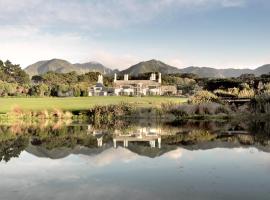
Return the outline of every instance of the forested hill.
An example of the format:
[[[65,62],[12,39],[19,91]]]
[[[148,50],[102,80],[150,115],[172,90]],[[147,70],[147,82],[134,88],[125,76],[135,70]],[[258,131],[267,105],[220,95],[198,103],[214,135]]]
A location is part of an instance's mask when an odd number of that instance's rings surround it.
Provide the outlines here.
[[[33,64],[25,68],[25,71],[31,76],[44,74],[49,71],[57,72],[61,73],[65,73],[73,71],[77,72],[79,74],[83,74],[89,72],[99,72],[103,74],[108,74],[112,73],[113,70],[110,69],[99,63],[95,62],[82,63],[81,65],[80,63],[72,64],[66,60],[58,59],[52,59],[50,60],[40,61]]]
[[[148,60],[150,61],[141,62],[126,69],[122,71],[121,70],[121,74],[129,74],[135,76],[139,75],[140,74],[152,72],[160,72],[164,74],[186,73],[190,73],[198,75],[200,77],[220,78],[237,77],[241,76],[243,74],[255,74],[256,76],[260,76],[260,75],[269,73],[270,71],[270,64],[259,67],[258,68],[253,70],[251,69],[235,69],[233,68],[221,69],[206,67],[195,67],[177,68],[166,64],[160,61],[154,60]]]
[[[57,72],[61,73],[65,73],[73,71],[77,72],[77,74],[83,74],[89,72],[99,72],[106,75],[112,75],[113,73],[128,74],[132,76],[137,76],[141,74],[152,72],[160,72],[163,74],[189,73],[195,74],[201,77],[219,78],[238,77],[243,74],[254,74],[257,76],[270,73],[270,64],[264,65],[253,70],[248,68],[244,69],[229,68],[225,69],[220,69],[208,67],[193,67],[179,68],[175,67],[154,59],[147,61],[141,62],[121,71],[111,69],[99,63],[95,62],[82,63],[72,64],[67,61],[59,59],[51,59],[53,60],[40,61],[29,66],[24,70],[31,76],[44,74],[49,71]]]
[[[137,76],[138,74],[142,74],[152,72],[160,72],[163,74],[171,74],[180,73],[181,71],[180,69],[166,64],[160,61],[156,60],[152,59],[154,60],[144,61],[146,62],[141,62],[128,68],[128,69],[121,71],[121,74],[128,74],[132,76]]]

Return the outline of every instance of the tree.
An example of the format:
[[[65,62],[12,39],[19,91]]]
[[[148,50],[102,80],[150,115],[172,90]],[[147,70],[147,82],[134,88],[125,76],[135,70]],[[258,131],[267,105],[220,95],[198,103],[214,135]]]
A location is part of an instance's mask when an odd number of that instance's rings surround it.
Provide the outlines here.
[[[213,91],[219,89],[224,89],[235,88],[239,88],[239,87],[241,83],[241,81],[236,79],[211,79],[206,82],[205,89],[211,91]]]
[[[45,84],[41,83],[43,84],[33,85],[30,89],[29,94],[32,96],[48,96],[50,93],[49,86]]]
[[[30,83],[29,75],[24,71],[21,69],[19,65],[15,65],[13,64],[8,60],[5,62],[4,62],[0,60],[0,78],[3,82],[4,81],[11,83],[26,84]]]
[[[11,83],[0,81],[0,96],[11,96],[15,95],[16,91],[17,85],[16,83]]]

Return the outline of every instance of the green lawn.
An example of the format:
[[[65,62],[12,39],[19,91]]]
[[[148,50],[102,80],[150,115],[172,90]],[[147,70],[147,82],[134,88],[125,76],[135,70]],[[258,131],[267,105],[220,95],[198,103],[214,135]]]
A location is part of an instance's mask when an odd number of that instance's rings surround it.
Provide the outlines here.
[[[64,110],[70,110],[68,111],[77,110],[84,110],[88,109],[92,106],[96,105],[117,104],[121,102],[125,102],[133,104],[139,107],[144,107],[157,106],[164,102],[186,102],[187,100],[186,98],[172,97],[131,97],[110,96],[106,97],[81,97],[59,98],[46,97],[42,98],[0,98],[0,113],[6,113],[10,111],[14,107],[18,106],[23,109],[28,110],[37,110],[48,109],[48,110],[56,108]]]

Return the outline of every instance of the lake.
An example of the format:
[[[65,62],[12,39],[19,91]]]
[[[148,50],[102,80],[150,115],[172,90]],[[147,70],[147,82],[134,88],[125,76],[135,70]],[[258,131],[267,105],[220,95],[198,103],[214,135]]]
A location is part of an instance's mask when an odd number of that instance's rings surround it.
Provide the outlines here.
[[[119,200],[130,199],[139,199],[172,200],[176,199],[193,200],[251,199],[270,200],[270,143],[269,122],[265,121],[245,122],[213,122],[197,121],[175,122],[158,122],[147,120],[142,120],[135,122],[119,122],[114,126],[79,123],[44,122],[35,124],[18,122],[10,125],[0,125],[0,200],[53,200],[78,200],[95,199],[100,200],[115,199]]]

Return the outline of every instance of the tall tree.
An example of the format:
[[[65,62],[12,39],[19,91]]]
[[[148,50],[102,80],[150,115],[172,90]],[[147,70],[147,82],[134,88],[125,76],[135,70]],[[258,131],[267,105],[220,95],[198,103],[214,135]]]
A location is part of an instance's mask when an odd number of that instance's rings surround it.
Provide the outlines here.
[[[4,81],[11,83],[26,84],[30,83],[29,75],[24,71],[21,69],[19,65],[13,64],[8,60],[5,62],[4,62],[0,60],[0,78],[3,82]]]

